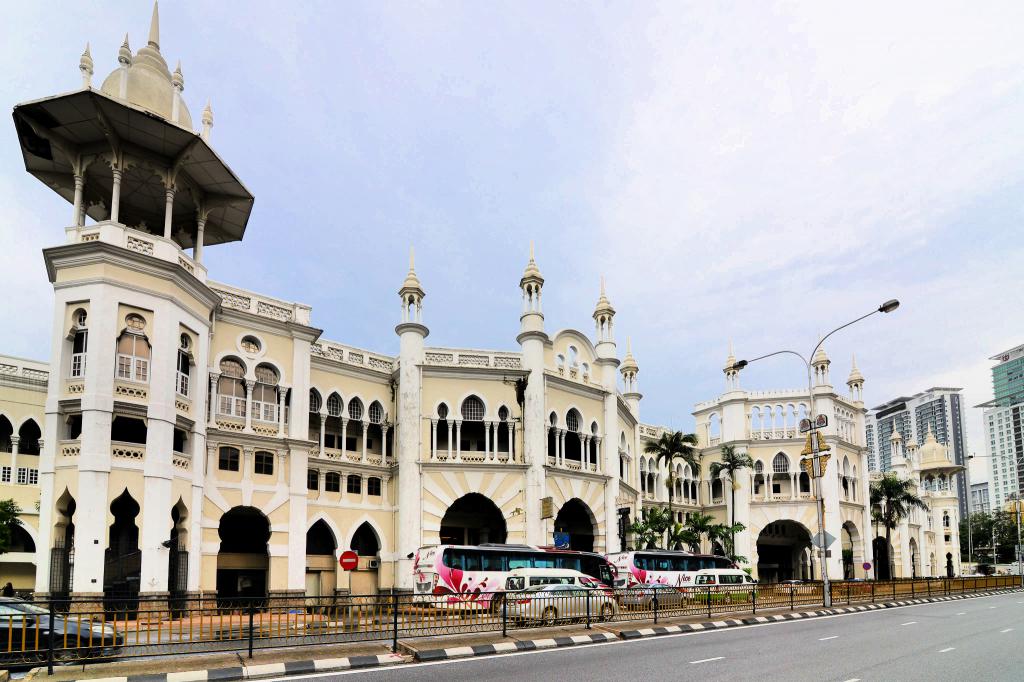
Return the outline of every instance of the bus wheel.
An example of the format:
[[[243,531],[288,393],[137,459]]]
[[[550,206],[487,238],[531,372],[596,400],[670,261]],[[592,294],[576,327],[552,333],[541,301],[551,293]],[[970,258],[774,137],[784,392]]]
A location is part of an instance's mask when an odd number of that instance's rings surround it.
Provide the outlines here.
[[[603,621],[609,621],[613,619],[614,613],[614,607],[610,603],[606,603],[601,606],[600,612],[600,619]]]
[[[556,624],[558,618],[557,609],[553,606],[547,606],[542,613],[542,624],[546,626],[552,626]]]

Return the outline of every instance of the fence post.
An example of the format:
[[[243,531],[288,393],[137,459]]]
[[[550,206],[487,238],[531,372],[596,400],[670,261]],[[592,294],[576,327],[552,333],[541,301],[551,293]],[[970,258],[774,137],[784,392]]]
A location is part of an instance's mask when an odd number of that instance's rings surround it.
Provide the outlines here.
[[[791,611],[794,610],[794,600],[795,584],[789,584],[790,600]]]
[[[393,653],[397,653],[398,649],[398,628],[399,624],[398,609],[398,594],[392,589],[393,626],[392,649]]]
[[[930,598],[931,592],[931,582],[929,579],[927,582],[926,580],[927,593]]]
[[[508,593],[506,592],[504,597],[502,600],[502,637],[505,638],[507,637],[507,609]]]
[[[915,588],[916,578],[912,578],[911,583],[911,595],[913,599],[915,596]]]
[[[54,645],[54,637],[55,609],[51,594],[48,605],[49,615],[47,639],[48,639],[47,666],[48,675],[53,675]]]
[[[871,584],[871,604],[875,603],[875,581],[872,580],[870,584]]]
[[[757,597],[757,589],[758,588],[754,587],[751,592],[752,604],[752,611],[754,615],[756,615],[757,603],[756,599]]]
[[[851,602],[851,585],[848,581],[846,584],[847,598],[847,604],[849,605]]]
[[[249,631],[248,636],[248,658],[253,659],[254,635],[254,623],[255,603],[251,601],[249,605],[248,622]]]
[[[708,614],[709,620],[712,616],[711,590],[711,586],[707,586],[707,600]]]
[[[895,580],[891,582],[892,586],[892,599],[895,600],[896,596],[896,584]]]
[[[591,604],[590,593],[589,589],[585,592],[586,604],[586,629],[591,629]]]
[[[654,620],[655,626],[658,622],[658,590],[653,588],[653,595],[652,600]]]

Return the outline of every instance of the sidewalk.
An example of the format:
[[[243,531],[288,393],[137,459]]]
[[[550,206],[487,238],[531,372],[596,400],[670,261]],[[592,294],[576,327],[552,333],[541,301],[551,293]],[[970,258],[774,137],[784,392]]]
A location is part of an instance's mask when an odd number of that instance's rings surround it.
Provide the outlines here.
[[[813,606],[759,610],[755,616],[748,611],[713,615],[710,620],[706,614],[651,620],[627,620],[603,623],[594,622],[589,630],[582,622],[557,627],[510,629],[504,638],[499,631],[399,639],[397,652],[392,652],[388,641],[332,644],[255,650],[253,660],[241,653],[198,654],[132,659],[117,662],[55,667],[53,676],[48,676],[45,667],[32,669],[25,679],[37,682],[64,682],[74,680],[89,680],[109,682],[189,682],[241,680],[323,671],[381,666],[416,661],[431,661],[510,652],[596,644],[673,634],[844,614],[919,604],[973,598],[1020,591],[1016,588],[947,596],[923,596],[876,603],[838,604],[829,609]]]

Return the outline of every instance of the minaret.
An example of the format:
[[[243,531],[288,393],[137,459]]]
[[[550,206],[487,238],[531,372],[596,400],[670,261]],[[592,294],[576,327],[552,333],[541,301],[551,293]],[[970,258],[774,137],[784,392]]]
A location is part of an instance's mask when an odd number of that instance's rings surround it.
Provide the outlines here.
[[[396,552],[396,581],[399,587],[411,588],[413,577],[410,556],[414,554],[421,543],[421,522],[422,514],[420,493],[421,481],[418,464],[421,442],[421,369],[424,359],[424,340],[429,334],[428,328],[422,324],[422,302],[425,295],[415,270],[414,253],[410,248],[409,270],[399,292],[402,309],[400,323],[394,328],[400,339],[396,426],[396,459],[399,467],[398,484],[398,534]]]
[[[854,402],[863,404],[863,390],[864,378],[857,366],[855,356],[852,356],[850,373],[846,382],[851,392],[851,397]]]
[[[726,381],[726,392],[730,392],[735,390],[739,390],[740,386],[739,377],[740,370],[734,367],[737,360],[734,354],[733,344],[730,339],[729,346],[729,350],[727,358],[723,367],[723,371]]]
[[[621,551],[622,547],[618,532],[618,512],[617,501],[619,489],[618,421],[618,373],[619,363],[614,335],[614,322],[615,310],[606,296],[604,277],[600,284],[600,294],[593,313],[597,338],[595,365],[601,369],[602,384],[605,392],[603,402],[603,439],[601,443],[601,471],[606,475],[604,533],[608,552]],[[624,395],[638,424],[640,393],[634,392]],[[633,443],[638,443],[638,426],[628,436]],[[631,377],[635,388],[635,371]],[[637,369],[634,360],[632,369]]]
[[[83,88],[91,88],[91,79],[94,72],[93,67],[93,61],[91,57],[89,44],[87,43],[85,50],[80,59],[80,63],[79,67],[82,77]]]
[[[210,100],[208,99],[207,103],[202,112],[202,128],[201,137],[205,142],[209,143],[214,121]]]
[[[814,374],[814,386],[831,387],[829,377],[829,369],[830,361],[825,351],[823,346],[819,346],[812,359],[811,363]]]
[[[639,402],[643,395],[639,391],[637,376],[639,372],[638,364],[631,351],[631,338],[627,337],[627,352],[619,370],[623,379],[624,395],[631,408],[635,416],[639,417]]]
[[[544,525],[541,515],[540,501],[545,495],[545,447],[546,429],[545,406],[544,349],[549,340],[545,332],[541,301],[544,280],[534,258],[534,248],[531,241],[530,257],[519,284],[523,300],[523,308],[520,320],[521,330],[517,338],[522,354],[523,368],[528,372],[523,409],[523,440],[524,457],[527,464],[525,497],[526,503],[526,541],[530,544],[546,544]]]

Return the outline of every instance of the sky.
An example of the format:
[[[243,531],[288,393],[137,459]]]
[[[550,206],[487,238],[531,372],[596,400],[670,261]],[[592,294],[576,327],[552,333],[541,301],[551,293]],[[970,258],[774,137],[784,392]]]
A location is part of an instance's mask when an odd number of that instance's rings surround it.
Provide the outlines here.
[[[570,327],[589,333],[602,274],[614,307],[620,355],[629,336],[640,367],[643,421],[693,430],[693,404],[719,396],[730,342],[741,359],[785,348],[809,353],[820,335],[897,297],[903,305],[891,315],[876,315],[828,339],[833,383],[843,391],[853,353],[864,376],[867,407],[938,385],[963,387],[968,407],[991,398],[990,356],[1024,342],[1024,203],[1024,40],[1024,3],[651,2],[201,2],[166,0],[161,4],[161,51],[172,66],[181,59],[186,100],[195,122],[209,97],[215,117],[212,144],[257,198],[243,242],[209,248],[203,257],[214,279],[310,306],[327,339],[396,354],[397,293],[414,245],[431,345],[514,350],[521,304],[518,283],[533,240],[542,273],[547,332]],[[151,6],[146,0],[67,3],[3,1],[0,98],[5,106],[79,88],[78,58],[89,41],[98,85],[111,70],[126,31],[134,51],[146,40]],[[40,251],[61,241],[71,206],[25,172],[13,125],[0,138],[0,317],[0,353],[46,359],[52,298]],[[805,372],[797,360],[784,356],[750,365],[740,381],[751,390],[799,387]],[[968,409],[969,450],[984,453],[980,410]]]

